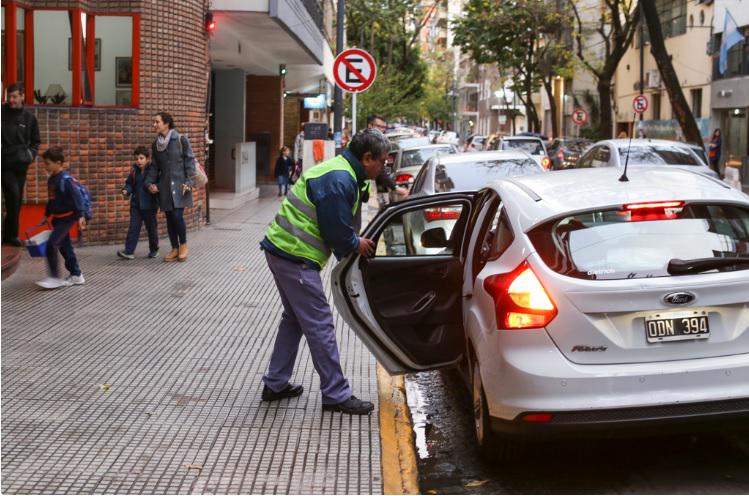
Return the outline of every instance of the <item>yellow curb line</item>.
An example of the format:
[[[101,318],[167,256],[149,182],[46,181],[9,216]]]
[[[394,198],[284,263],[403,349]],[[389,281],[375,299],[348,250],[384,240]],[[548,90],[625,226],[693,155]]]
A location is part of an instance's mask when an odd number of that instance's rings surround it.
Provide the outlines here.
[[[404,376],[390,376],[379,363],[377,367],[381,450],[381,460],[384,494],[419,494],[418,477],[412,427],[410,414],[406,400]]]

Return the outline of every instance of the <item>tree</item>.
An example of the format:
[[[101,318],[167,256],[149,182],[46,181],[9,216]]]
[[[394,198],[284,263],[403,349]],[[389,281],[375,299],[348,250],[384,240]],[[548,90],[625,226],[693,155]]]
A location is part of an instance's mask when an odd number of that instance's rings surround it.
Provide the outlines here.
[[[541,127],[538,113],[532,100],[532,96],[544,82],[553,76],[562,61],[559,34],[563,31],[565,23],[564,13],[552,7],[544,0],[519,0],[513,1],[491,0],[468,0],[464,7],[464,16],[455,22],[455,42],[479,64],[497,64],[500,69],[510,73],[517,96],[526,107],[531,130],[540,131]],[[555,105],[552,111],[556,112]]]
[[[600,113],[598,134],[601,139],[612,137],[613,127],[612,82],[618,65],[626,51],[632,42],[636,29],[639,24],[640,14],[636,0],[604,0],[595,29],[588,29],[581,13],[581,0],[570,0],[569,4],[574,14],[575,22],[575,33],[574,37],[577,47],[576,53],[583,66],[593,74],[597,81],[597,89],[599,97]],[[593,32],[601,37],[602,53],[590,49],[584,42],[593,38]]]
[[[420,117],[425,120],[432,122],[439,121],[442,127],[450,120],[452,109],[451,101],[447,97],[452,81],[451,73],[445,64],[431,64],[428,70],[428,77],[424,89],[424,95],[420,103]]]
[[[702,137],[691,110],[685,98],[677,76],[672,64],[671,58],[666,49],[658,12],[655,2],[643,1],[642,6],[643,12],[647,25],[651,47],[651,52],[655,59],[670,101],[675,116],[680,125],[686,141],[701,145],[703,142]]]

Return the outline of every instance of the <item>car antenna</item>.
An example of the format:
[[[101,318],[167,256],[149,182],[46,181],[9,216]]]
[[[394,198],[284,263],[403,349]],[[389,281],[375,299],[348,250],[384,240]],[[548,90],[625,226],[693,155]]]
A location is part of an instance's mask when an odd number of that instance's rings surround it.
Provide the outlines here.
[[[635,123],[637,113],[634,113],[629,141],[628,145],[627,154],[625,160],[625,167],[623,173],[618,180],[621,182],[629,182],[627,175],[627,169],[630,153],[632,137],[633,133],[634,135]]]

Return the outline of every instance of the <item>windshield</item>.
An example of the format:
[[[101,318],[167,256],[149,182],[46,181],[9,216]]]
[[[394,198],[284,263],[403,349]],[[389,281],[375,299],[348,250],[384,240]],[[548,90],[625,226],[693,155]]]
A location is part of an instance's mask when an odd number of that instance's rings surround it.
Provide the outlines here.
[[[629,151],[629,165],[692,165],[697,166],[702,165],[701,161],[689,150],[685,148],[674,146],[667,146],[652,145],[650,146],[633,146]],[[627,158],[628,147],[619,147],[620,163],[624,164]]]
[[[688,260],[717,257],[749,257],[749,208],[714,204],[688,204],[672,208],[633,210],[628,209],[595,211],[569,216],[543,224],[529,233],[530,238],[544,262],[557,273],[585,279],[632,279],[669,276],[667,269],[669,262],[674,259]],[[747,265],[734,265],[715,270],[749,270]]]
[[[519,150],[524,151],[532,155],[543,155],[543,147],[541,142],[536,139],[529,139],[525,140],[517,139],[512,140],[502,140],[501,145],[501,150]]]
[[[507,159],[476,162],[468,162],[437,165],[435,169],[435,192],[466,191],[479,190],[497,178],[534,174],[545,171],[535,161],[528,159]]]
[[[449,154],[453,153],[453,148],[449,146],[439,147],[403,151],[400,168],[415,166],[421,166],[429,159],[438,154]]]

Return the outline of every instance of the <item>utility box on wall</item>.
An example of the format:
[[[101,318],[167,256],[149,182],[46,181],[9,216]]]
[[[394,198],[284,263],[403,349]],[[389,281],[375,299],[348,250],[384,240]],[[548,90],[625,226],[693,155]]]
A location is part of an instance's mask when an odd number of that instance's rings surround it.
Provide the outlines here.
[[[235,161],[235,187],[234,191],[237,193],[244,193],[256,189],[256,142],[242,142],[235,145],[234,155]]]

